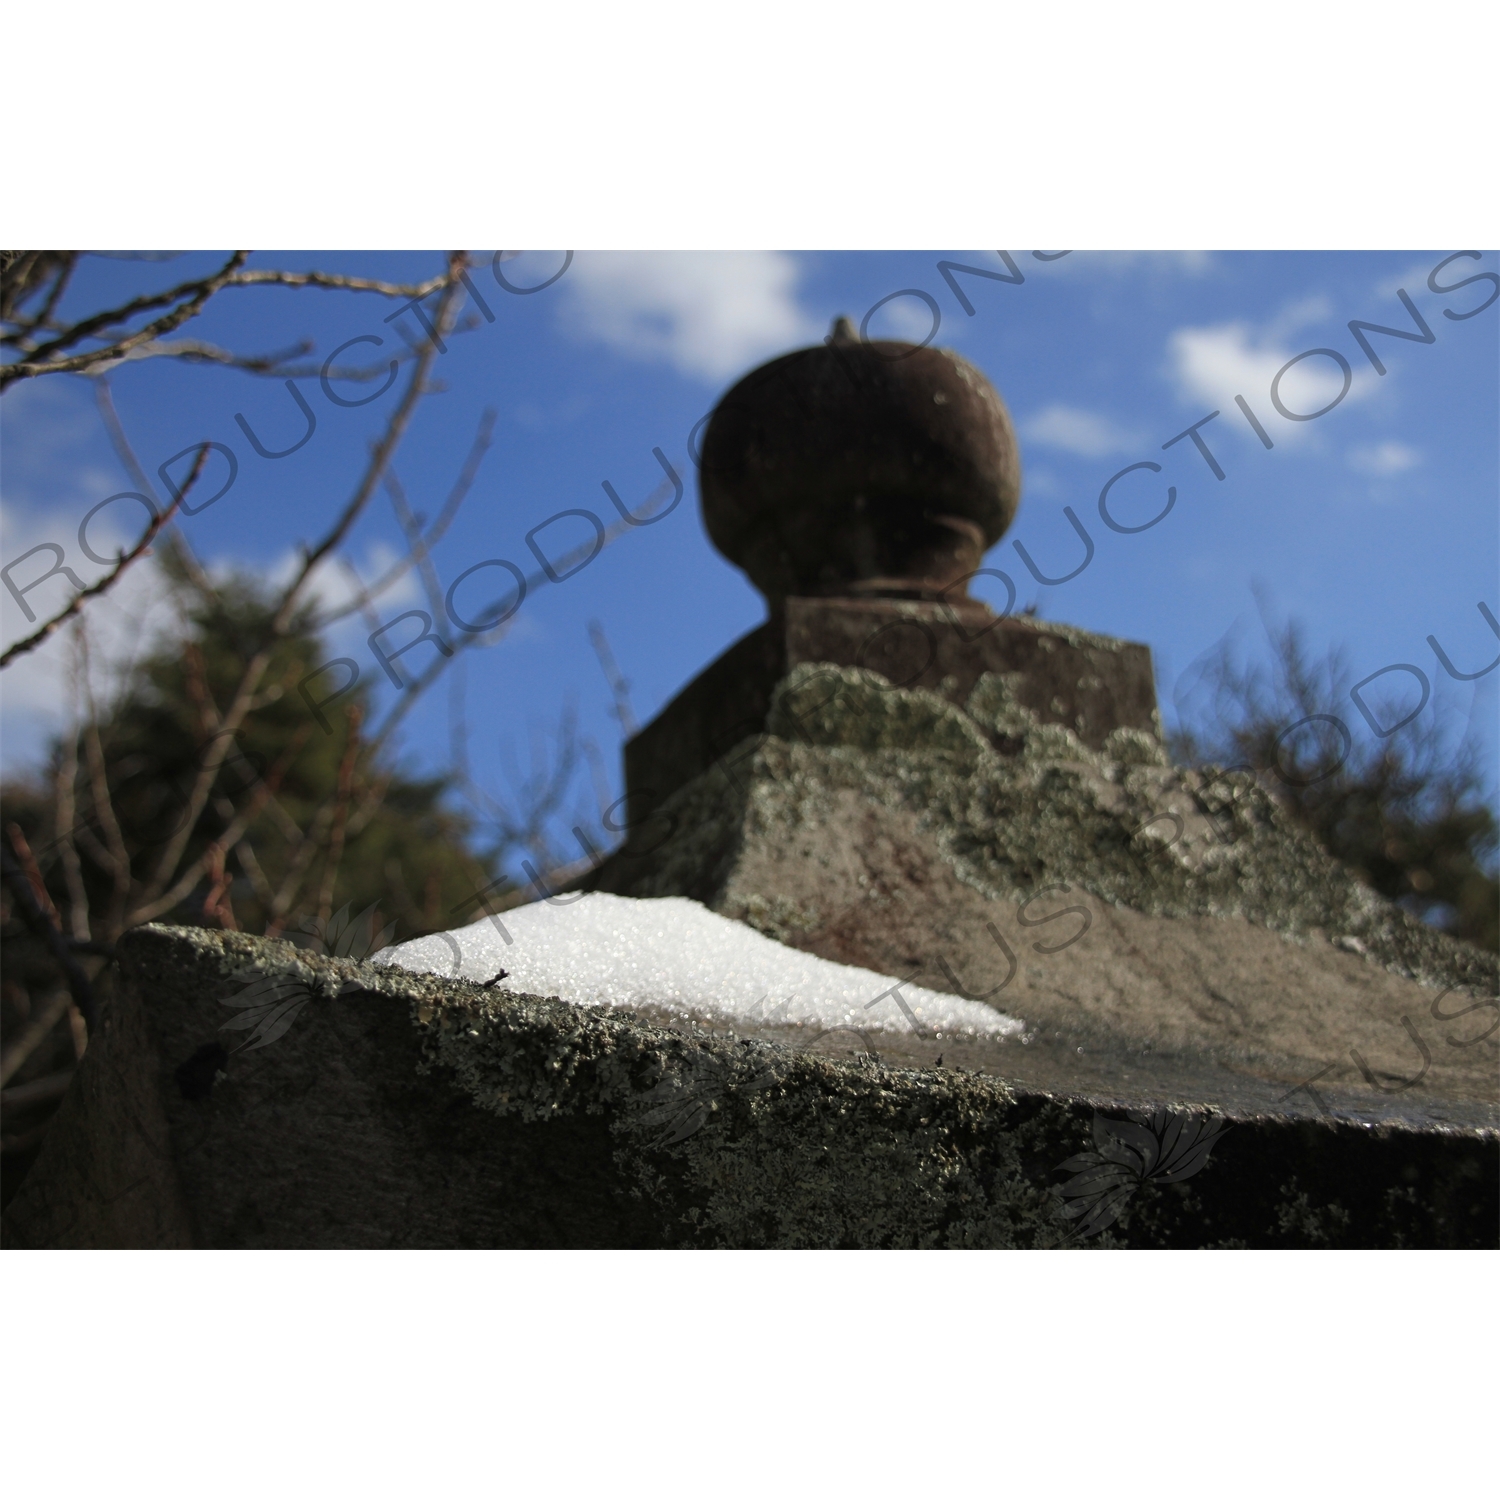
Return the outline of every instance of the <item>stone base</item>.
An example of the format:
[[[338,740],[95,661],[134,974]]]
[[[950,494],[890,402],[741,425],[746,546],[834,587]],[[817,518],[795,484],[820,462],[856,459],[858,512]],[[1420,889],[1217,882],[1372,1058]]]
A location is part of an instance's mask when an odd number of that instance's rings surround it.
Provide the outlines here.
[[[875,670],[896,687],[928,689],[962,708],[982,674],[1014,675],[1016,696],[1041,722],[1069,727],[1089,748],[1100,749],[1111,732],[1121,728],[1160,733],[1149,648],[1042,621],[997,616],[979,601],[964,599],[951,604],[884,598],[791,598],[777,615],[732,646],[677,695],[656,718],[627,743],[624,754],[630,825],[640,825],[663,799],[708,769],[738,743],[765,730],[775,685],[799,664],[822,663]]]
[[[310,956],[287,943],[195,929],[141,927],[120,943],[121,986],[38,1158],[2,1221],[6,1247],[750,1247],[1494,1247],[1500,1150],[1494,1129],[1349,1123],[1234,1107],[1210,1111],[1190,1092],[1044,1090],[952,1066],[904,1067],[833,1035],[779,1043],[371,966]],[[280,994],[308,998],[290,1031],[268,1047],[223,1056],[224,999],[244,991],[248,966]],[[1104,1196],[1079,1192],[1101,1141],[1114,1152],[1119,1218],[1092,1237],[1060,1208],[1099,1210]],[[1184,1141],[1203,1130],[1220,1130],[1185,1181],[1162,1180]]]
[[[1026,1088],[1122,1099],[1193,1099],[1201,1106],[1384,1125],[1494,1130],[1500,1122],[1495,956],[1441,935],[1356,882],[1251,775],[1180,771],[1140,732],[1115,730],[1103,754],[1023,708],[994,676],[978,684],[963,713],[935,694],[899,690],[865,672],[804,665],[777,687],[765,732],[744,742],[662,805],[625,846],[579,882],[581,887],[636,897],[686,896],[798,949],[989,1004],[1028,1023],[1027,1046],[911,1036],[876,1043],[882,1055],[929,1068],[940,1055]]]

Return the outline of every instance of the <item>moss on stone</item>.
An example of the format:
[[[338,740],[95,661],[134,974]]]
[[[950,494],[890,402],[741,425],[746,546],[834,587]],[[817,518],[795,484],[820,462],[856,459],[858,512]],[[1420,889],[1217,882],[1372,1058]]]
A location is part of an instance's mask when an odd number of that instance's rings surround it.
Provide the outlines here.
[[[714,889],[745,838],[782,837],[826,822],[838,791],[913,813],[960,880],[993,899],[1024,899],[1050,884],[1074,884],[1106,901],[1158,916],[1238,916],[1289,937],[1355,937],[1370,960],[1423,983],[1495,986],[1500,969],[1494,956],[1440,934],[1368,889],[1325,852],[1266,787],[1249,772],[1172,769],[1157,740],[1139,731],[1116,731],[1101,754],[1091,751],[1066,727],[1040,723],[999,675],[985,674],[962,711],[933,693],[896,688],[874,671],[803,664],[782,681],[773,697],[768,734],[748,740],[662,806],[683,831],[652,863],[650,876],[629,886],[632,894],[692,894]],[[792,932],[788,914],[772,915],[773,892],[764,892],[767,911],[737,913]],[[700,851],[710,843],[716,849],[716,877],[705,882]]]
[[[547,1244],[565,1218],[578,1242],[801,1248],[1268,1245],[1493,1244],[1495,1132],[1380,1128],[1243,1114],[1190,1184],[1143,1183],[1117,1224],[1096,1239],[1079,1241],[1059,1212],[1057,1170],[1091,1141],[1092,1105],[955,1069],[891,1067],[869,1056],[845,1060],[687,1025],[659,1026],[635,1014],[303,952],[284,942],[211,931],[145,926],[123,939],[121,1005],[168,1046],[158,1065],[121,1072],[133,1098],[105,1113],[76,1112],[74,1149],[45,1155],[7,1215],[7,1244],[74,1244],[80,1212],[100,1220],[94,1243],[137,1243],[113,1206],[144,1190],[131,1161],[96,1182],[79,1176],[155,1097],[172,1123],[154,1147],[165,1171],[158,1195],[182,1166],[187,1222],[201,1244],[404,1244],[441,1224],[445,1243]],[[252,1054],[208,1100],[173,1098],[172,1068],[248,973],[308,989],[311,1011],[283,1041]],[[83,1065],[89,1077],[114,1078],[128,1057],[107,1025]],[[566,1214],[553,1201],[587,1178]],[[271,1152],[265,1180],[242,1186]],[[1205,1105],[1176,1102],[1177,1114],[1201,1113]],[[381,1164],[361,1178],[367,1151]]]

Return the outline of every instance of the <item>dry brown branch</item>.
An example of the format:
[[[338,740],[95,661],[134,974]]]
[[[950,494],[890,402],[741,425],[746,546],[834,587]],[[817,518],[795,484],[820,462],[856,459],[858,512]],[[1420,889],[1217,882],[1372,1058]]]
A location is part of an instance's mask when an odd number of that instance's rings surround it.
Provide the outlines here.
[[[211,450],[205,443],[200,448],[198,457],[186,482],[170,506],[164,511],[157,511],[139,542],[129,553],[122,553],[111,571],[95,583],[77,593],[65,608],[31,635],[8,648],[0,657],[0,669],[33,650],[82,609],[88,601],[109,591],[125,570],[147,551],[161,528],[169,521],[199,475]]]
[[[369,292],[391,298],[422,299],[449,283],[449,275],[445,272],[421,283],[403,284],[316,271],[291,272],[267,268],[240,271],[230,278],[228,284],[236,286],[273,285],[292,287],[315,287]]]
[[[267,937],[277,937],[284,926],[289,912],[300,891],[331,822],[333,807],[331,801],[322,805],[315,814],[290,860],[287,871],[273,901],[265,931]]]
[[[609,811],[615,800],[602,755],[598,746],[592,738],[585,738],[582,748],[589,765],[600,823],[604,825]]]
[[[98,727],[99,715],[93,694],[86,633],[80,631],[79,645],[83,668],[82,675],[88,710],[85,726],[85,741],[93,814],[105,836],[112,879],[112,892],[104,934],[107,941],[112,941],[120,935],[124,911],[129,899],[131,880],[130,856],[115,812],[107,778],[105,754]]]
[[[596,620],[588,624],[589,636],[614,700],[614,711],[626,738],[634,737],[638,727],[629,695],[630,684],[621,673],[601,623]]]
[[[338,522],[315,548],[304,554],[304,562],[297,576],[288,587],[272,628],[279,631],[285,628],[295,610],[303,586],[322,558],[339,546],[373,494],[404,433],[412,412],[424,391],[426,377],[437,352],[436,340],[446,332],[454,310],[459,283],[458,274],[465,266],[464,256],[452,257],[445,289],[433,324],[439,332],[424,345],[400,402],[390,418],[385,432],[375,446],[364,476]]]
[[[51,921],[61,927],[61,918],[46,888],[43,878],[21,827],[14,822],[7,824],[6,830],[19,863],[31,886],[38,905]]]
[[[415,932],[421,932],[425,926],[423,913],[416,905],[407,886],[403,869],[398,858],[386,859],[383,869],[387,891],[392,898],[398,913]]]
[[[302,829],[281,804],[277,795],[282,781],[311,735],[312,724],[303,724],[296,732],[263,778],[245,757],[237,756],[228,763],[243,776],[247,785],[260,800],[256,803],[256,812],[269,811],[285,837],[294,842],[302,838]]]
[[[343,854],[354,771],[360,747],[359,730],[363,715],[359,705],[352,705],[346,710],[347,741],[337,774],[335,805],[329,846],[319,898],[317,916],[320,931],[326,929],[331,916],[334,887]]]
[[[75,1061],[82,1061],[88,1044],[88,1027],[76,1004],[70,1003],[67,1010],[70,1034],[74,1051]]]
[[[212,276],[194,279],[67,324],[52,321],[79,257],[79,252],[7,253],[2,345],[16,349],[24,358],[0,368],[0,388],[21,379],[54,372],[80,373],[115,363],[161,358],[214,364],[262,377],[297,379],[321,376],[358,382],[383,378],[389,362],[330,369],[318,361],[304,365],[294,363],[314,350],[308,339],[280,351],[243,355],[200,339],[169,340],[164,337],[202,310],[209,298],[226,289],[266,286],[307,287],[370,293],[417,302],[443,287],[448,279],[446,272],[422,282],[400,283],[317,271],[297,272],[274,269],[222,269]],[[137,316],[164,307],[173,309],[149,326],[121,339],[113,332]],[[16,309],[45,285],[49,276],[54,280],[36,316],[21,316]],[[108,345],[62,358],[66,351],[87,340]],[[419,353],[407,339],[407,351],[396,356],[400,361]],[[231,263],[239,268],[249,252],[237,252]]]
[[[488,633],[467,636],[455,642],[454,657],[438,654],[425,670],[402,692],[371,740],[372,751],[383,748],[402,721],[426,691],[464,651],[485,648],[497,643],[510,630],[511,620],[500,622]],[[633,528],[631,524],[622,520],[606,530],[598,545],[600,553]],[[565,571],[577,559],[582,558],[593,544],[587,542],[559,559],[555,566]],[[550,582],[546,572],[539,570],[525,579],[527,597]],[[659,487],[648,500],[665,491],[665,487]]]
[[[88,901],[74,837],[74,825],[76,813],[77,735],[75,724],[63,739],[62,750],[54,780],[54,796],[56,844],[68,891],[71,934],[76,941],[90,937]]]
[[[11,891],[15,904],[27,926],[46,943],[63,972],[74,1000],[87,1022],[92,1026],[98,1017],[91,982],[70,947],[67,939],[39,904],[27,877],[8,843],[0,844],[0,877]]]
[[[98,408],[115,452],[140,491],[160,503],[151,481],[141,465],[125,432],[113,402],[111,388],[106,375],[91,376]],[[168,545],[201,596],[208,600],[217,600],[217,592],[180,528],[174,524],[168,534]]]
[[[366,629],[372,633],[379,630],[381,622],[373,602],[374,595],[365,585],[362,577],[353,561],[345,556],[340,556],[338,562],[348,576],[356,590],[354,606],[362,616]]]
[[[408,555],[415,561],[434,619],[443,619],[443,589],[422,533],[420,520],[413,512],[408,502],[403,488],[393,470],[387,470],[384,480],[394,513],[408,543]]]
[[[302,830],[276,797],[283,778],[311,734],[311,724],[299,728],[264,778],[244,755],[234,750],[226,757],[225,766],[240,773],[247,789],[263,793],[257,809],[268,811],[289,841],[296,842],[302,838]],[[222,722],[207,685],[200,648],[190,642],[184,651],[186,692],[199,711],[203,739],[206,744],[220,730]],[[275,691],[261,696],[252,702],[252,710],[278,700],[282,693]],[[233,805],[227,798],[220,798],[227,823],[236,815]]]
[[[0,1091],[0,1110],[19,1110],[57,1102],[65,1095],[73,1077],[73,1070],[69,1069],[16,1087]]]
[[[360,834],[380,808],[394,776],[393,772],[387,771],[369,784],[369,789],[349,818],[348,838],[355,838]]]
[[[72,999],[66,989],[61,989],[42,1002],[41,1008],[17,1038],[0,1054],[0,1087],[8,1082],[35,1051],[49,1036],[72,1005]]]
[[[264,910],[269,910],[275,894],[254,850],[252,843],[248,836],[241,839],[234,852],[241,868],[249,879]]]
[[[45,322],[61,293],[59,283],[55,279],[51,295],[40,313],[28,319],[21,311],[22,307],[45,285],[49,277],[61,278],[64,285],[79,252],[52,250],[0,250],[0,319],[18,323],[24,330]]]
[[[440,513],[429,530],[415,541],[408,552],[372,584],[363,587],[352,601],[320,618],[317,628],[321,630],[353,613],[360,611],[402,578],[416,562],[427,557],[431,549],[446,532],[462,505],[475,479],[484,456],[490,446],[496,414],[490,409],[482,414],[478,431],[459,476]],[[400,487],[393,470],[388,470],[386,477],[388,489],[393,481]]]
[[[315,344],[305,338],[284,350],[258,355],[241,355],[199,339],[179,339],[170,341],[154,340],[136,347],[121,357],[120,363],[128,363],[159,358],[172,358],[191,364],[215,364],[257,375],[290,378],[316,377],[322,370],[320,363],[304,367],[290,366],[288,362],[312,353]],[[330,379],[368,380],[386,372],[388,361],[378,366],[361,367],[355,370],[329,369],[327,373]]]
[[[147,884],[141,902],[126,925],[147,919],[140,914],[147,909],[160,910],[159,900],[185,850],[230,747],[248,711],[277,642],[293,620],[304,586],[321,560],[340,545],[368,503],[408,425],[437,352],[437,341],[448,328],[454,314],[466,257],[457,252],[452,256],[434,321],[437,333],[414,363],[407,385],[348,504],[333,526],[313,548],[304,552],[303,563],[286,589],[269,625],[268,639],[248,662],[229,709],[223,714],[220,732],[206,749],[190,796],[184,824],[167,844]]]
[[[577,767],[579,749],[572,707],[564,710],[558,733],[559,749],[549,769],[541,769],[547,758],[536,744],[533,748],[533,773],[529,779],[507,770],[525,815],[519,818],[473,779],[461,748],[453,757],[455,782],[481,817],[493,823],[501,842],[524,848],[534,856],[542,870],[553,871],[566,863],[554,857],[545,837],[545,824],[560,807]]]
[[[281,778],[310,732],[310,727],[304,726],[273,767],[274,781],[269,777],[259,781],[247,806],[240,810],[203,856],[189,866],[171,888],[156,899],[139,905],[124,925],[133,926],[165,913],[188,895],[216,857],[220,859],[235,848],[246,833],[249,826],[272,798]]]
[[[181,339],[169,341],[154,340],[138,346],[119,357],[116,365],[162,358],[175,359],[187,364],[212,364],[261,377],[287,380],[326,378],[330,380],[368,383],[386,376],[393,358],[398,364],[411,360],[417,352],[409,346],[379,361],[363,365],[331,366],[316,360],[305,364],[289,363],[314,350],[311,341],[303,340],[284,351],[260,355],[241,355],[202,340]]]
[[[74,325],[55,339],[30,351],[30,358],[0,366],[0,390],[20,379],[48,374],[83,371],[117,359],[130,350],[175,329],[199,313],[210,298],[227,283],[249,253],[237,250],[219,271],[207,277],[149,297],[138,298],[123,307],[95,315]],[[65,358],[53,358],[104,327],[115,327],[137,314],[175,302],[186,295],[189,299],[158,320],[105,348]]]
[[[184,686],[186,694],[196,713],[202,738],[206,743],[218,725],[219,719],[217,708],[213,703],[207,683],[202,653],[197,643],[189,641],[183,648]]]
[[[45,302],[32,322],[32,327],[49,325],[52,315],[72,277],[77,262],[76,255],[67,259],[62,265]]]
[[[233,878],[226,871],[225,848],[217,841],[209,846],[203,861],[210,883],[202,908],[202,915],[205,921],[215,922],[225,930],[238,931],[238,924],[227,894]]]

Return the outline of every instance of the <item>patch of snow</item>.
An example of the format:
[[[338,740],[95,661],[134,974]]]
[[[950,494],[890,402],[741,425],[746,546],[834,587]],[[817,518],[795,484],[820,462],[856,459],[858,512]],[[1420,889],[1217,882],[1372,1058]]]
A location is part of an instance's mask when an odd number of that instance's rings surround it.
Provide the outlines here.
[[[465,928],[417,939],[382,951],[374,961],[417,972],[487,981],[505,968],[504,989],[558,998],[577,1005],[648,1006],[754,1024],[772,1021],[815,1026],[1002,1036],[1022,1033],[1025,1024],[988,1006],[797,951],[683,897],[641,899],[591,893],[576,897],[554,898],[485,918]]]

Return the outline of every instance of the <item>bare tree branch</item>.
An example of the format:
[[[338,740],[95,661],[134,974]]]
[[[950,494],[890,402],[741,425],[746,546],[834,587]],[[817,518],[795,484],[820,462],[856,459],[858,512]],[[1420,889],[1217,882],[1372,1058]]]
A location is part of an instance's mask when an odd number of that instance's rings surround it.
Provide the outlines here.
[[[171,331],[199,313],[210,298],[227,283],[249,253],[237,250],[214,275],[151,297],[139,298],[122,308],[102,313],[78,323],[54,340],[32,351],[28,359],[0,366],[0,390],[20,379],[48,374],[80,371],[114,360],[135,347]],[[53,358],[102,327],[117,325],[140,312],[174,302],[185,295],[191,298],[148,326],[105,348],[66,358]]]
[[[236,272],[226,283],[233,286],[276,285],[291,287],[314,287],[369,292],[391,298],[421,299],[447,285],[450,278],[446,271],[424,282],[411,284],[395,283],[318,271],[292,272],[273,269],[253,269]]]
[[[111,571],[94,584],[76,594],[65,608],[30,636],[12,645],[0,657],[0,671],[16,659],[35,649],[82,609],[89,599],[106,593],[133,562],[145,553],[160,530],[171,518],[202,471],[210,450],[208,444],[200,446],[198,457],[187,480],[170,506],[164,511],[158,511],[140,540],[128,554],[122,553]]]
[[[331,836],[319,898],[317,915],[320,928],[325,931],[331,916],[334,888],[344,849],[355,765],[360,750],[359,731],[363,711],[356,705],[351,705],[347,711],[348,738],[337,774],[335,802]]]
[[[68,891],[70,925],[73,938],[87,940],[90,936],[89,907],[74,835],[76,807],[77,753],[78,734],[76,717],[64,739],[54,779],[54,817],[56,844]],[[77,697],[76,664],[73,686],[73,707],[76,715]]]
[[[160,504],[159,498],[130,443],[112,399],[112,391],[106,375],[91,376],[97,405],[113,448],[139,490]],[[179,527],[174,524],[168,535],[168,543],[173,554],[183,567],[193,585],[205,599],[216,600],[218,595],[208,575]]]
[[[316,628],[322,630],[353,613],[358,612],[401,579],[419,559],[419,551],[423,558],[446,532],[462,505],[476,477],[484,456],[491,444],[496,413],[488,408],[482,415],[478,431],[462,469],[436,521],[420,540],[380,578],[363,589],[354,600],[320,618]],[[386,475],[388,488],[395,476],[392,469]]]
[[[46,942],[64,975],[74,1002],[92,1031],[97,1020],[97,1008],[91,983],[64,935],[39,904],[30,882],[12,851],[9,843],[0,843],[0,876],[9,889],[26,924]]]
[[[127,926],[143,919],[138,912],[156,906],[191,837],[226,756],[250,707],[278,640],[284,635],[296,613],[301,593],[318,563],[341,544],[372,496],[409,423],[414,408],[424,393],[426,378],[437,353],[437,341],[450,327],[467,259],[464,253],[453,251],[434,323],[437,332],[414,363],[407,385],[352,496],[334,525],[312,549],[305,551],[301,567],[286,588],[270,623],[267,640],[248,662],[218,735],[204,754],[190,795],[185,821],[163,851],[141,899],[140,908],[127,920]]]
[[[589,622],[588,631],[591,641],[614,700],[614,711],[626,738],[634,737],[638,728],[629,694],[630,683],[621,673],[601,623],[597,620]]]
[[[0,1061],[0,1085],[7,1083],[36,1049],[47,1039],[73,1003],[68,991],[62,988],[44,1002],[40,1011],[15,1041],[5,1049]]]

